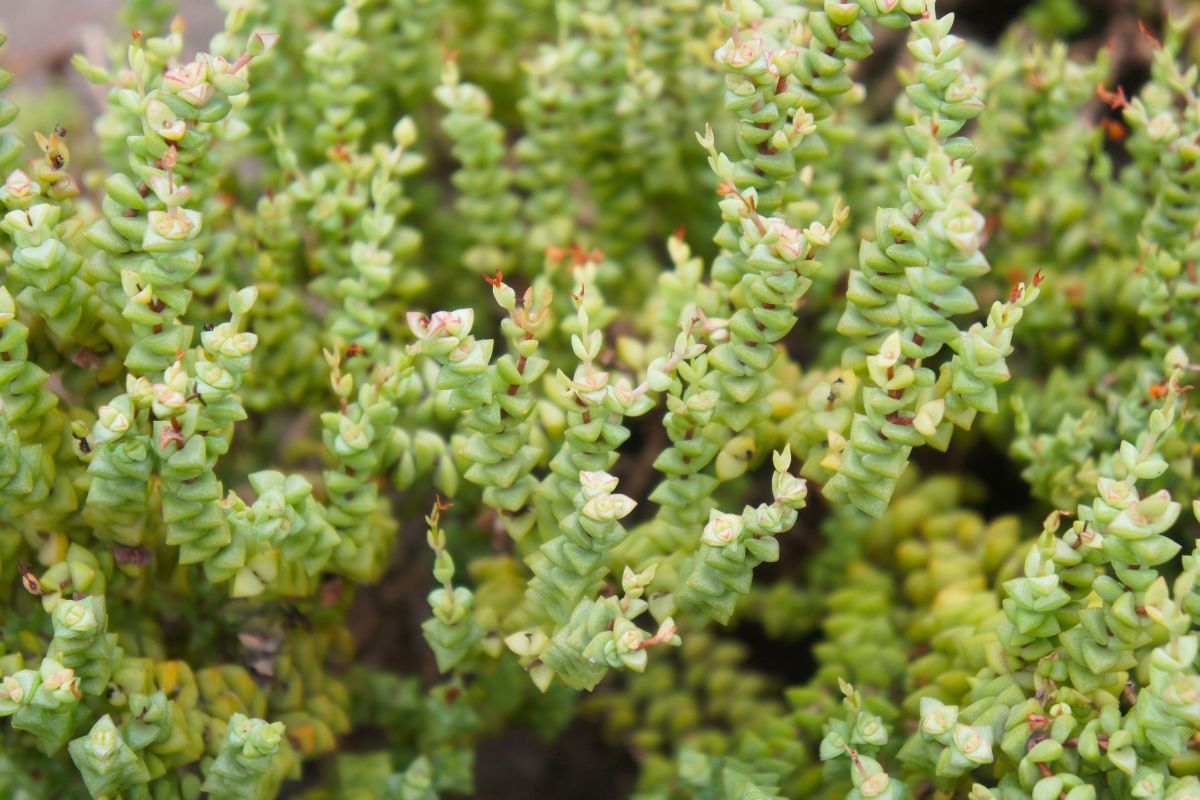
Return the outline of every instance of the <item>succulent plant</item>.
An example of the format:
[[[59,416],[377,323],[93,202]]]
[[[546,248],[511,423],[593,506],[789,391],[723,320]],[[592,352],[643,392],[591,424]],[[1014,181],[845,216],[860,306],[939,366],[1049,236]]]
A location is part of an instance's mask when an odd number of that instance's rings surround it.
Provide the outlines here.
[[[576,792],[643,800],[915,797],[1020,800],[1200,797],[1200,479],[1200,429],[1188,401],[1199,349],[1200,34],[1182,17],[1108,50],[1066,45],[1083,12],[1073,0],[1038,0],[992,42],[975,42],[932,0],[580,0],[217,0],[226,17],[204,53],[185,56],[186,28],[160,1],[129,0],[130,40],[73,65],[109,99],[91,131],[41,126],[60,94],[18,116],[22,80],[0,77],[0,398],[0,718],[0,798],[413,800],[487,793],[488,746],[525,728],[547,741],[592,726],[632,769]],[[1136,91],[1114,83],[1144,56],[1150,79]]]

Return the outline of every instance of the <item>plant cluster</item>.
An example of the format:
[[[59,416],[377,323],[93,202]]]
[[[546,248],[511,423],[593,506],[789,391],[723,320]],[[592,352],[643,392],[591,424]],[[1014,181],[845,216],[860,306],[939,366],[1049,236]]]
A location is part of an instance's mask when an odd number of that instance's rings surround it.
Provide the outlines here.
[[[129,0],[129,40],[73,66],[108,99],[90,129],[68,100],[54,125],[0,98],[0,710],[0,798],[417,800],[482,792],[477,751],[523,728],[551,742],[571,724],[589,726],[637,766],[622,786],[640,800],[797,798],[1200,799],[1200,430],[1188,399],[1200,357],[1200,27],[1170,12],[1117,47],[1067,46],[1084,10],[1072,0],[1039,0],[992,44],[974,43],[934,0],[578,0],[222,0],[224,27],[194,56],[169,3]],[[1144,86],[1120,86],[1131,50],[1149,63]]]

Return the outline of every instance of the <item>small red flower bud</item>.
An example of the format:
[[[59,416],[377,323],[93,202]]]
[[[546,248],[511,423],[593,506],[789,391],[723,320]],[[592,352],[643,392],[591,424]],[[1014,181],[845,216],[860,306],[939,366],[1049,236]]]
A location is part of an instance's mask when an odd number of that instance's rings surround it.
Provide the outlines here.
[[[29,593],[39,597],[45,593],[38,578],[34,575],[28,566],[24,564],[18,564],[18,568],[21,573],[21,580],[24,587]]]
[[[1122,87],[1118,86],[1115,92],[1111,92],[1104,88],[1103,84],[1098,83],[1096,87],[1096,92],[1098,97],[1113,109],[1115,110],[1130,107]]]
[[[1127,132],[1124,126],[1119,121],[1107,117],[1100,120],[1100,125],[1109,139],[1115,142],[1123,141],[1126,138]]]
[[[1142,35],[1154,49],[1161,49],[1161,44],[1157,38],[1153,35],[1143,21],[1139,19],[1137,24]]]

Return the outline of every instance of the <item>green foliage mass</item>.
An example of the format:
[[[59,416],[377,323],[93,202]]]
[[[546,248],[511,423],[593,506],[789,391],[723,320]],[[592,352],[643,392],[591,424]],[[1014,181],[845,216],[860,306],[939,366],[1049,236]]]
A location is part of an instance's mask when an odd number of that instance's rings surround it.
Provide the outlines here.
[[[167,2],[130,0],[122,17],[132,36],[73,66],[108,102],[87,131],[80,104],[61,86],[21,116],[21,81],[0,77],[0,511],[0,798],[410,800],[487,793],[481,746],[531,731],[545,743],[588,728],[631,764],[610,786],[642,800],[809,798],[1200,799],[1200,432],[1188,393],[1200,367],[1200,27],[1172,12],[1108,49],[1067,42],[1089,28],[1089,10],[1073,0],[1041,0],[984,43],[932,0],[219,0],[225,24],[197,55]],[[1140,57],[1150,77],[1138,88],[1115,83]]]

